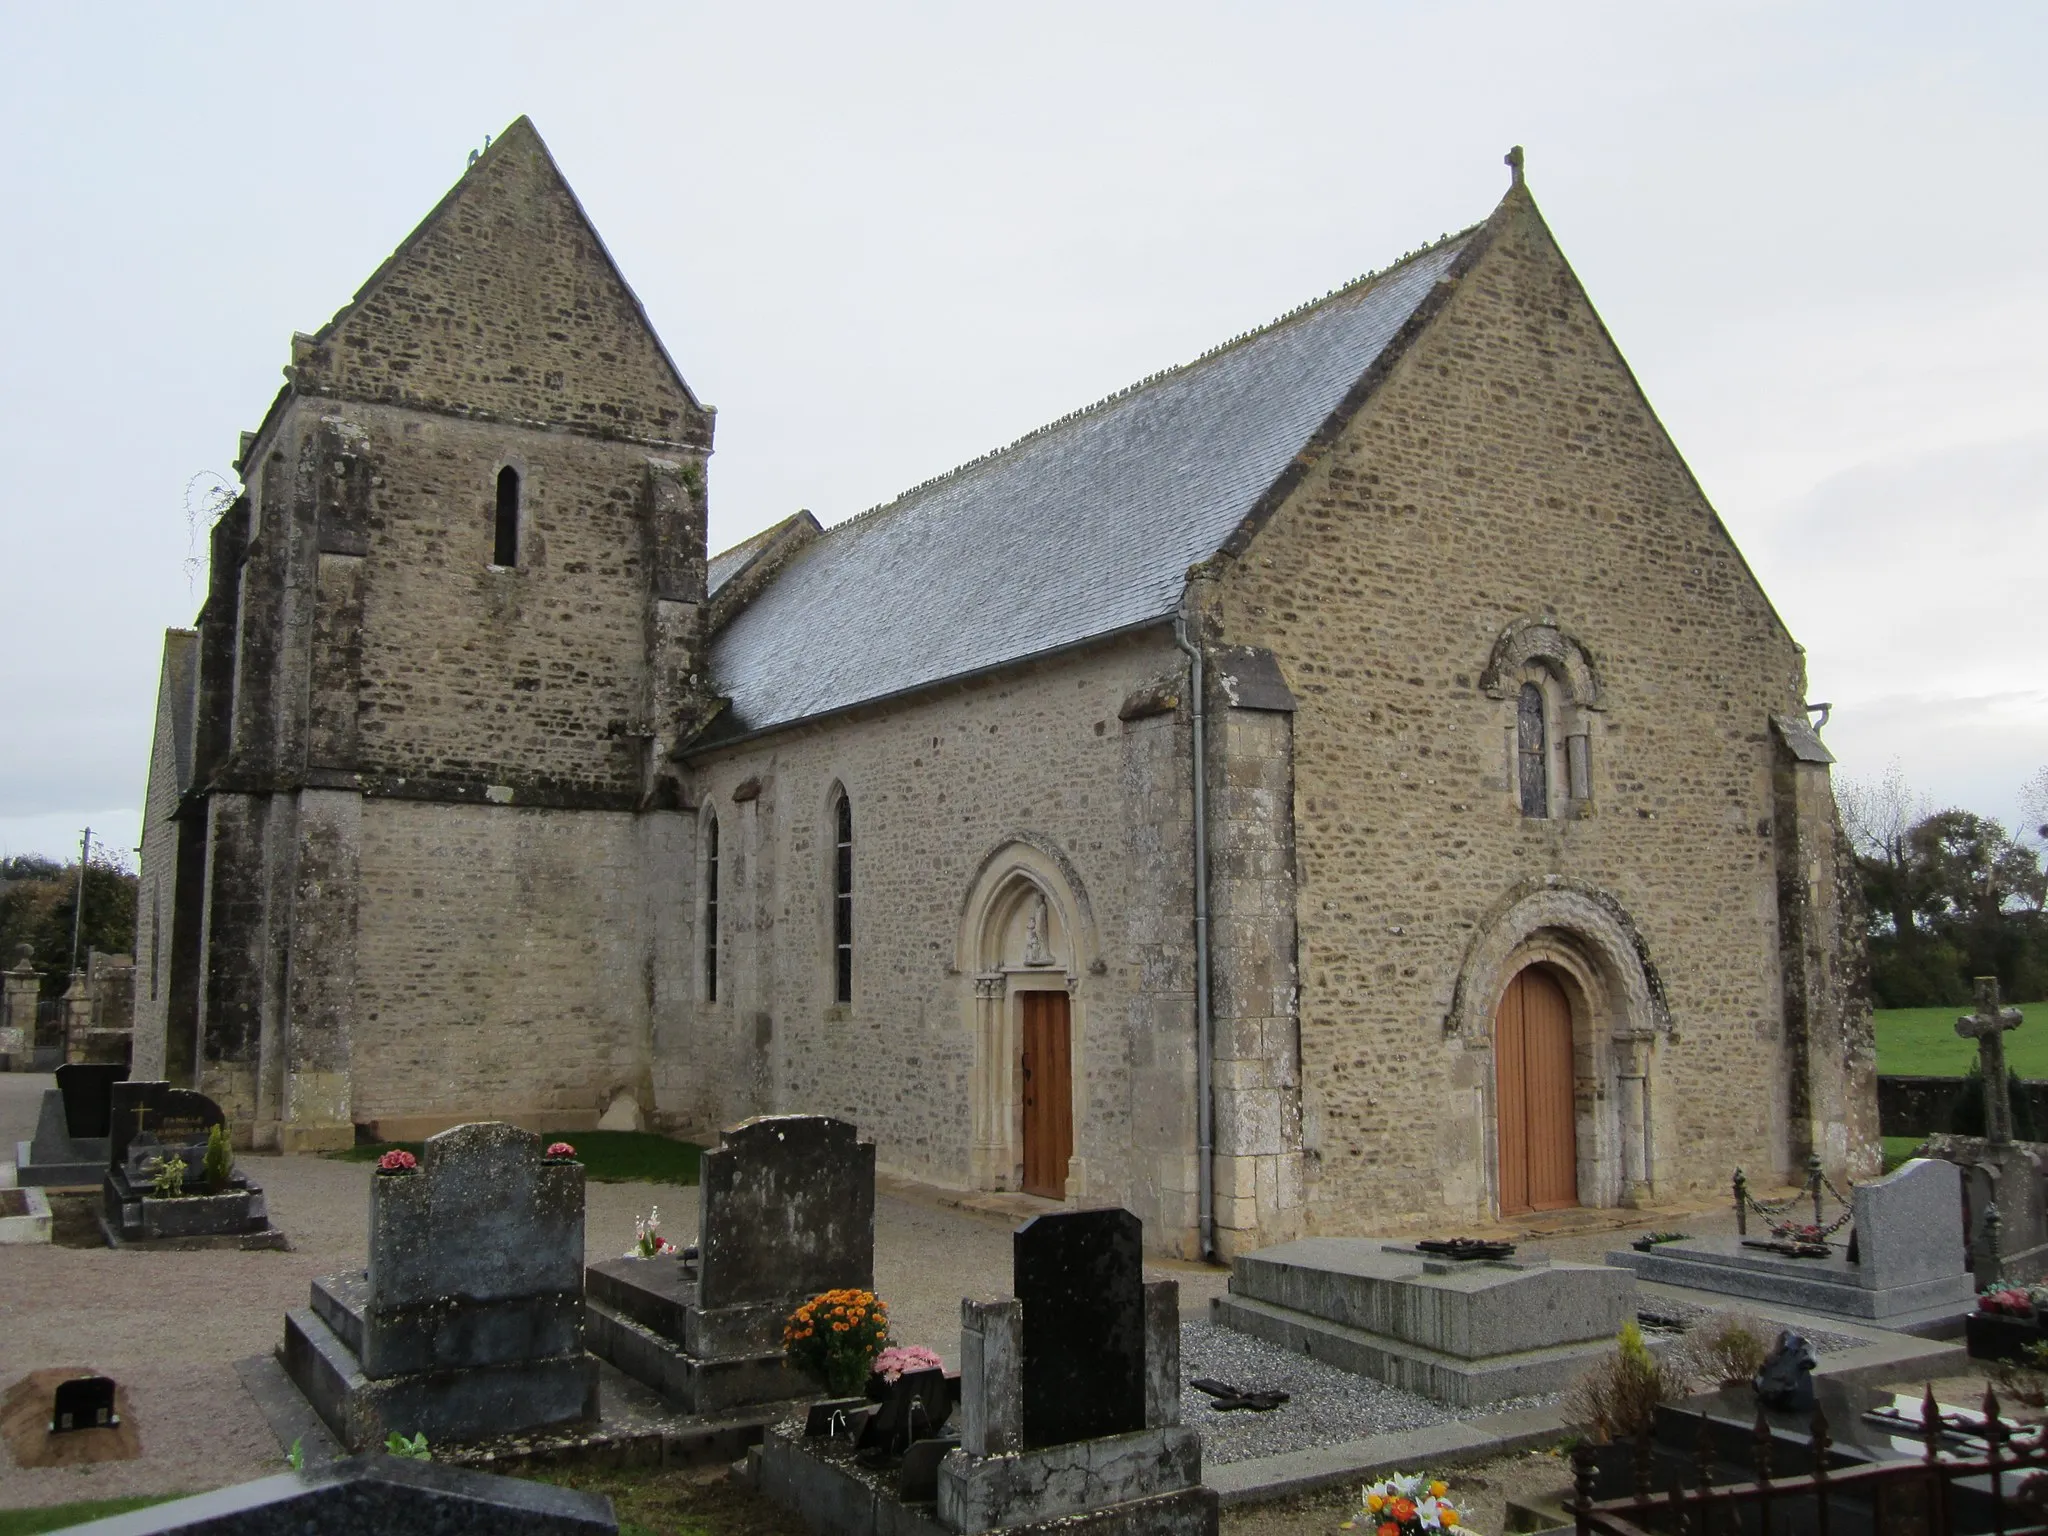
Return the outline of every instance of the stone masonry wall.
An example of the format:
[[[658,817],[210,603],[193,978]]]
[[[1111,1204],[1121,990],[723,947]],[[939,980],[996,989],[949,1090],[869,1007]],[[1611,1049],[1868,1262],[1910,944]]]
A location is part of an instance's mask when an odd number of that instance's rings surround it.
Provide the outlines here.
[[[651,1106],[650,1035],[655,1005],[656,931],[646,892],[687,892],[682,868],[651,867],[644,822],[681,823],[681,816],[417,803],[373,798],[362,802],[353,1071],[355,1120],[396,1136],[461,1118],[506,1118],[547,1129],[588,1127],[613,1095],[623,1091]],[[682,862],[681,843],[670,843],[665,856]]]
[[[1668,1004],[1672,1030],[1650,1047],[1651,1157],[1660,1199],[1717,1188],[1735,1167],[1785,1168],[1786,1061],[1773,873],[1770,714],[1801,711],[1802,660],[1643,399],[1532,206],[1518,196],[1498,215],[1494,243],[1378,392],[1219,581],[1214,610],[1224,638],[1271,647],[1301,703],[1294,720],[1304,1103],[1312,1229],[1345,1232],[1490,1214],[1491,1055],[1445,1035],[1463,962],[1498,904],[1518,884],[1556,879],[1602,892],[1633,918]],[[1579,818],[1522,817],[1508,769],[1513,707],[1479,688],[1494,642],[1513,620],[1546,615],[1593,657],[1603,695],[1591,732],[1591,804]],[[1581,1114],[1605,1112],[1613,1081],[1581,1078]]]
[[[955,1188],[969,1184],[976,1004],[974,962],[958,965],[966,900],[991,854],[1020,839],[1067,865],[1093,918],[1073,990],[1076,1149],[1090,1199],[1121,1200],[1148,1222],[1148,1242],[1183,1246],[1193,1201],[1192,969],[1186,900],[1185,739],[1169,713],[1122,723],[1118,711],[1135,687],[1185,665],[1163,631],[1067,659],[697,758],[691,787],[702,818],[715,813],[721,829],[721,998],[701,1000],[701,883],[690,906],[691,1011],[661,1048],[656,1080],[665,1117],[702,1130],[766,1110],[830,1113],[856,1121],[885,1166]],[[855,982],[851,1006],[831,1000],[831,793],[844,784],[854,812]]]
[[[137,901],[135,949],[136,965],[132,1069],[137,1079],[160,1079],[164,1074],[177,874],[179,826],[173,819],[189,766],[192,695],[196,680],[198,641],[193,630],[167,629],[145,796]],[[182,744],[178,716],[185,717]],[[180,766],[181,745],[186,761]]]

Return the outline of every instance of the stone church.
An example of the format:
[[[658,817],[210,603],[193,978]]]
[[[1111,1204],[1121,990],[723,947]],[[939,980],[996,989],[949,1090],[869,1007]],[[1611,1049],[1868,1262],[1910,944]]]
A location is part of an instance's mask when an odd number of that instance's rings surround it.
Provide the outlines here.
[[[1667,436],[1539,213],[1514,152],[1508,193],[1482,222],[833,528],[802,512],[712,559],[704,542],[715,415],[684,379],[530,123],[498,139],[324,329],[294,338],[285,385],[238,455],[244,492],[212,529],[210,586],[193,628],[168,635],[145,814],[136,1067],[214,1093],[253,1144],[311,1150],[497,1116],[548,1129],[643,1124],[696,1133],[763,1111],[824,1111],[856,1120],[887,1168],[934,1184],[1128,1205],[1162,1251],[1231,1253],[1298,1233],[1460,1228],[1564,1208],[1677,1201],[1819,1156],[1836,1175],[1875,1165],[1874,1067],[1849,871],[1797,646]]]

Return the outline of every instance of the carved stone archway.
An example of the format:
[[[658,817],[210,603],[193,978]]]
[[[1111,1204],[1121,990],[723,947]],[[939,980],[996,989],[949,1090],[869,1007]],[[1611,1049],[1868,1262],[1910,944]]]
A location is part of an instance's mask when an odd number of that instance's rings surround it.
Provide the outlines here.
[[[967,1020],[973,1046],[970,1086],[970,1182],[978,1189],[1015,1189],[1022,1183],[1022,1132],[1018,1068],[1021,994],[1031,991],[1062,990],[1069,994],[1074,1084],[1083,1081],[1087,1037],[1081,977],[1097,957],[1097,944],[1086,894],[1065,858],[1046,840],[1024,833],[1006,840],[984,860],[963,901],[956,945],[956,969],[974,979]],[[1077,1142],[1082,1118],[1076,1114],[1077,1149],[1068,1169],[1067,1194],[1071,1198],[1086,1192],[1086,1164]]]
[[[1514,977],[1529,965],[1546,964],[1562,983],[1572,1006],[1580,1201],[1591,1206],[1647,1204],[1654,1194],[1656,1153],[1653,1096],[1655,1043],[1673,1029],[1664,991],[1641,934],[1617,900],[1595,889],[1552,879],[1515,888],[1488,914],[1464,960],[1444,1028],[1468,1049],[1486,1054],[1485,1069],[1476,1075],[1486,1096],[1481,1148],[1490,1199],[1498,1209],[1493,1023],[1499,1000]]]

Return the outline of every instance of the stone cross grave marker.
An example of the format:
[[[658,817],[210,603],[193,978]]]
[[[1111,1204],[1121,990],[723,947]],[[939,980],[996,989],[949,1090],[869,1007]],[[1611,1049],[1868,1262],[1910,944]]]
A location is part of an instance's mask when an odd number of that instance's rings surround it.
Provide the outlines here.
[[[1040,1215],[1018,1229],[1013,1238],[1013,1285],[1021,1310],[1021,1384],[1023,1440],[1028,1449],[1141,1430],[1146,1427],[1146,1339],[1141,1222],[1127,1210],[1111,1209]]]
[[[704,1153],[701,1165],[698,1305],[708,1309],[786,1298],[803,1299],[832,1288],[873,1288],[874,1145],[861,1142],[853,1124],[824,1116],[759,1116],[722,1133],[719,1146]]]
[[[2022,1024],[2023,1016],[2019,1009],[1999,1006],[1999,981],[1994,977],[1976,978],[1976,1013],[1958,1019],[1955,1027],[1959,1036],[1977,1039],[1984,1098],[1986,1139],[1993,1143],[2006,1143],[2011,1141],[2012,1123],[2004,1034]]]

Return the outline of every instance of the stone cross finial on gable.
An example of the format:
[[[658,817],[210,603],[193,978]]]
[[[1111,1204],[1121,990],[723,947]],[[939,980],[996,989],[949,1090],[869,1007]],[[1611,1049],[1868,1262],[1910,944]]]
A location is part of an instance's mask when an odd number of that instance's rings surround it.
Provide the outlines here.
[[[1999,981],[1994,977],[1976,978],[1976,1013],[1958,1019],[1955,1027],[1959,1036],[1978,1040],[1985,1109],[1985,1138],[1994,1143],[2010,1142],[2012,1126],[2008,1073],[2005,1056],[2004,1034],[2022,1024],[2023,1014],[2016,1008],[1999,1006]]]
[[[1511,169],[1511,186],[1521,187],[1524,181],[1524,151],[1522,146],[1514,145],[1504,157],[1504,163]]]

